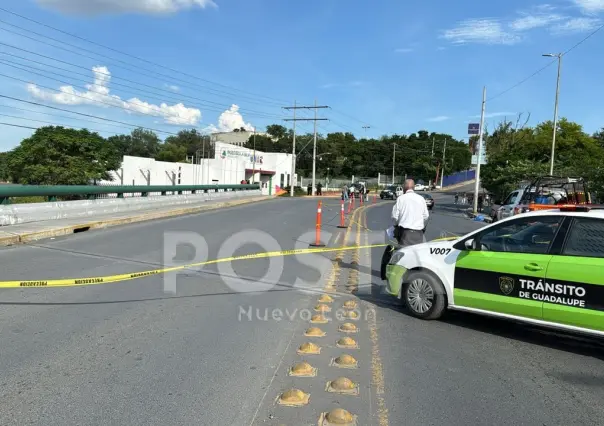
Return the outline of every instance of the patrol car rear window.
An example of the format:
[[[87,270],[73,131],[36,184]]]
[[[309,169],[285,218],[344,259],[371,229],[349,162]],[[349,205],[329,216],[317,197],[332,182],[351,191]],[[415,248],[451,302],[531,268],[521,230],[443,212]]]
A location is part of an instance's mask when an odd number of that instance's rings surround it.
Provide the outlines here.
[[[574,256],[591,257],[604,258],[604,220],[584,218],[576,218],[568,236],[566,244],[562,253],[563,255]]]

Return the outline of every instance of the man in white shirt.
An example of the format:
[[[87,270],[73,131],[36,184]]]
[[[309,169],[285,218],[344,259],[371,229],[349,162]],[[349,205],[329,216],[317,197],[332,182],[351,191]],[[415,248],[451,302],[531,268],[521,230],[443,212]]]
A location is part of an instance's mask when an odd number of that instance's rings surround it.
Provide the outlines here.
[[[410,245],[419,244],[424,242],[424,232],[429,215],[425,199],[420,195],[414,192],[415,182],[411,179],[406,179],[404,187],[405,193],[398,197],[392,211],[392,218],[396,227],[398,227],[396,235],[399,243],[404,247]]]

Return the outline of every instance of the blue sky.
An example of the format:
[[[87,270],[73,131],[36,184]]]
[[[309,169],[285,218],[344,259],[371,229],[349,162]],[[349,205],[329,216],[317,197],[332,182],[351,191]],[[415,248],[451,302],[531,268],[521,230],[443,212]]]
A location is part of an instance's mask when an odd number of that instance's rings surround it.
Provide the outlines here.
[[[83,41],[0,10],[0,56],[0,94],[163,131],[162,138],[184,127],[205,130],[229,130],[234,126],[256,126],[259,131],[291,114],[279,108],[293,103],[330,105],[318,114],[331,120],[320,124],[320,131],[351,131],[358,135],[406,134],[422,129],[449,133],[459,138],[466,136],[467,123],[479,120],[483,84],[487,89],[487,125],[490,129],[505,116],[515,119],[517,113],[530,114],[530,124],[553,118],[556,73],[554,64],[515,88],[500,94],[553,60],[540,54],[566,51],[603,23],[604,0],[514,1],[503,2],[426,0],[421,2],[314,0],[308,1],[244,0],[6,0],[0,6],[15,13],[171,69],[164,68]],[[603,29],[563,58],[559,114],[582,124],[590,134],[604,126],[604,107],[600,101],[601,79]],[[71,120],[72,114],[0,97],[0,122],[36,127],[44,125],[41,121],[100,130],[104,136],[129,132],[129,126],[82,116]],[[0,150],[10,149],[32,130],[1,126]],[[299,123],[302,131],[312,131],[311,123]],[[299,112],[299,116],[310,117],[312,112]],[[44,44],[52,43],[72,52]]]

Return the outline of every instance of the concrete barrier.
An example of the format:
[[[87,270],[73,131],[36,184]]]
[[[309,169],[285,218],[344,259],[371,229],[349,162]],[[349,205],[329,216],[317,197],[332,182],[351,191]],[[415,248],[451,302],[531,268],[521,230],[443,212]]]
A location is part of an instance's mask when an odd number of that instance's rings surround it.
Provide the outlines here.
[[[151,212],[156,209],[165,207],[192,206],[202,205],[209,201],[217,201],[257,197],[261,195],[261,190],[233,191],[222,191],[217,192],[199,193],[198,194],[154,196],[142,197],[109,198],[90,200],[36,203],[5,205],[0,205],[0,226],[7,226],[28,223],[50,221],[61,219],[67,219],[94,218],[94,216],[125,212]]]

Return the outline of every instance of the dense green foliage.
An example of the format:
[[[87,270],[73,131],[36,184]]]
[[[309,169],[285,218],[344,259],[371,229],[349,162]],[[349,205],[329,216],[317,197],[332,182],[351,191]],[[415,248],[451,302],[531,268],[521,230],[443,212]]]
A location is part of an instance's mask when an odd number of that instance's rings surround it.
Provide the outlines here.
[[[498,198],[503,198],[522,182],[540,175],[548,175],[551,156],[553,125],[552,121],[543,122],[534,127],[516,127],[510,122],[504,121],[490,134],[485,137],[488,163],[480,169],[483,186]],[[580,125],[564,119],[559,120],[556,141],[554,175],[563,176],[584,177],[588,181],[590,190],[601,196],[604,185],[604,129],[592,136],[585,133]]]
[[[446,139],[445,174],[470,169],[471,154],[468,145],[462,141],[455,140],[452,136],[446,134],[432,133],[422,130],[409,136],[401,135],[384,136],[379,139],[357,139],[352,133],[330,133],[325,136],[320,134],[317,139],[317,172],[319,176],[324,176],[329,168],[329,177],[377,177],[379,173],[388,176],[392,175],[394,145],[396,145],[395,173],[396,177],[407,175],[416,179],[435,180],[442,164],[444,144]],[[251,137],[245,146],[253,150],[255,142],[256,149],[265,152],[273,152],[292,153],[293,132],[280,125],[267,126],[267,132],[271,137],[261,136]],[[296,152],[298,156],[296,171],[303,176],[309,176],[312,172],[313,134],[305,134],[296,136]]]
[[[105,139],[98,135],[87,130],[78,130],[52,126],[38,129],[32,136],[23,140],[20,145],[6,156],[6,163],[7,173],[13,182],[23,184],[73,185],[86,184],[94,180],[109,179],[108,171],[115,170],[119,165],[122,159],[114,146],[106,143]]]

